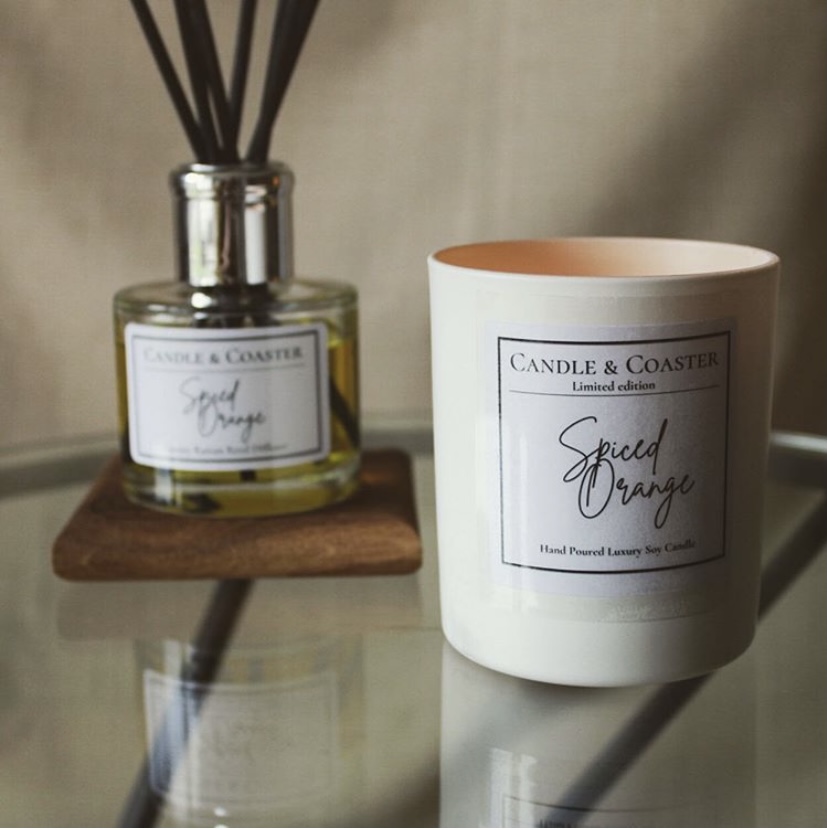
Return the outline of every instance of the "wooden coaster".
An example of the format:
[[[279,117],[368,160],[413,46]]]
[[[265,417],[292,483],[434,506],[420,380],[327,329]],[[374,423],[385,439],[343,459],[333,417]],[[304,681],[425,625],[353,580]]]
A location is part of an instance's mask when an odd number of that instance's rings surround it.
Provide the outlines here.
[[[58,576],[71,580],[245,579],[262,577],[361,574],[398,574],[412,572],[421,566],[421,545],[416,518],[410,457],[399,449],[364,452],[360,490],[351,500],[317,511],[280,517],[222,519],[191,518],[164,513],[132,504],[124,495],[120,483],[121,462],[118,456],[107,463],[87,496],[53,544],[53,569]]]

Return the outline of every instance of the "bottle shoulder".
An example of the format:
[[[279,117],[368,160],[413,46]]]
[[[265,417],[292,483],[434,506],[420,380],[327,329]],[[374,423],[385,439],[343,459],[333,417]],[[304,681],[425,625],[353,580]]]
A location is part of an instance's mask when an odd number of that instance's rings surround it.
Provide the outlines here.
[[[272,282],[257,286],[201,288],[185,282],[170,281],[141,284],[124,288],[117,292],[114,299],[115,312],[121,314],[141,314],[153,311],[185,315],[196,313],[239,311],[264,311],[288,313],[294,311],[309,311],[316,308],[355,306],[357,299],[357,290],[352,286],[342,281],[298,278],[287,282]]]

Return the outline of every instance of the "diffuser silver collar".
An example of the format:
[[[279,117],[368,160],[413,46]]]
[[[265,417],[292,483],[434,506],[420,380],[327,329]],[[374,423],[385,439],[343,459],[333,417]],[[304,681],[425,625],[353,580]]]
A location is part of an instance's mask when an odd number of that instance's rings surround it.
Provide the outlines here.
[[[291,194],[294,180],[291,170],[279,161],[260,165],[243,164],[215,166],[200,164],[186,165],[175,170],[169,177],[174,199],[177,273],[180,279],[198,287],[257,285],[276,280],[290,280],[293,274]]]

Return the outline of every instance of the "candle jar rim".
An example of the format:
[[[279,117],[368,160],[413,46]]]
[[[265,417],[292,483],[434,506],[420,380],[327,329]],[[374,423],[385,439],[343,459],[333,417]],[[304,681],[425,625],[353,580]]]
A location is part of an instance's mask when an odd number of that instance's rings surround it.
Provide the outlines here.
[[[538,277],[570,281],[574,278],[604,279],[613,281],[692,280],[716,278],[776,269],[779,259],[774,253],[755,247],[733,243],[673,238],[643,237],[591,237],[583,236],[479,242],[449,247],[432,253],[429,260],[462,271],[473,271],[497,277],[532,278]]]

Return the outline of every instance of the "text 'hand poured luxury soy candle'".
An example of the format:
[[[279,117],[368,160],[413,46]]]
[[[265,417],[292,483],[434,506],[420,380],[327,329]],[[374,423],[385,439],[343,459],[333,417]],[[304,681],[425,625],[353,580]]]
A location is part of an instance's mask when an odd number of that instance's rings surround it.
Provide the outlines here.
[[[575,685],[622,685],[675,680],[707,672],[735,658],[747,648],[755,631],[760,571],[761,513],[769,417],[778,260],[771,252],[723,243],[631,238],[578,238],[486,243],[449,248],[429,257],[438,531],[443,628],[454,648],[481,664],[519,677]]]

